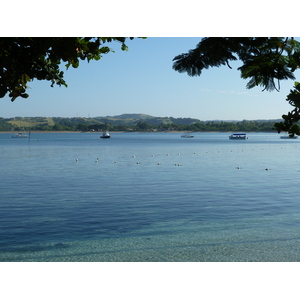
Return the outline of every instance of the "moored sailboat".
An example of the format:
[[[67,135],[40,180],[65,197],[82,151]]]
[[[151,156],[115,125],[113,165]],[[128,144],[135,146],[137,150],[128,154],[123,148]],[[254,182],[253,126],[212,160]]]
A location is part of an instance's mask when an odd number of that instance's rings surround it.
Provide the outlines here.
[[[27,134],[24,132],[20,132],[12,136],[12,138],[28,138],[28,134]]]
[[[110,135],[108,131],[107,131],[102,134],[103,135],[99,137],[101,138],[110,138]]]

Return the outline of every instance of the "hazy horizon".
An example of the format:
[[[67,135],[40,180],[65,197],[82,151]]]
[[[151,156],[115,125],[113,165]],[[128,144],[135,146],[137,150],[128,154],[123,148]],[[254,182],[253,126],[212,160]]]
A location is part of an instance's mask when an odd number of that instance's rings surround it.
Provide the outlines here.
[[[138,119],[142,119],[143,118],[137,116],[143,115],[148,117],[149,118],[161,118],[190,119],[196,119],[200,121],[221,121],[230,122],[249,121],[267,121],[280,120],[283,118],[271,119],[225,119],[208,119],[206,120],[197,118],[189,117],[174,117],[170,115],[166,116],[156,116],[144,113],[124,113],[116,115],[96,116],[93,117],[89,116],[69,116],[71,117],[63,116],[44,116],[40,115],[34,116],[22,116],[4,117],[0,117],[1,118],[7,119],[20,118],[68,118],[82,118],[86,119],[91,118],[89,119],[104,118],[117,118],[126,115],[130,115],[134,116],[135,114]],[[147,118],[144,119],[147,120]]]

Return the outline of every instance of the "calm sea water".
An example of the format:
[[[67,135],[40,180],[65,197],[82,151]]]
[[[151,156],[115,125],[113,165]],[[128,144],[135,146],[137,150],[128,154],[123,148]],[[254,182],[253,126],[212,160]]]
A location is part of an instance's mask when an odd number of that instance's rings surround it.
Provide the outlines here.
[[[52,261],[98,261],[180,261],[199,262],[238,261],[300,261],[300,173],[299,154],[300,148],[298,140],[282,140],[277,133],[249,133],[246,141],[230,141],[227,133],[195,133],[193,139],[180,138],[180,133],[112,133],[111,139],[100,139],[98,133],[31,133],[31,139],[12,139],[10,134],[0,134],[0,261]]]

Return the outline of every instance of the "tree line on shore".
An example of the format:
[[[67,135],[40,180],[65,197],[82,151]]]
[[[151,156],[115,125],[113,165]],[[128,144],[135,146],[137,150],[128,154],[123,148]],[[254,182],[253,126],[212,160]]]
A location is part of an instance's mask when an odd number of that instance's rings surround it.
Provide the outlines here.
[[[118,119],[82,118],[40,118],[42,117],[24,118],[19,117],[7,119],[0,117],[0,131],[78,131],[82,132],[95,131],[143,131],[193,131],[217,131],[221,132],[236,131],[270,132],[275,130],[274,125],[275,120],[254,120],[232,121],[203,121],[186,118],[153,118],[136,120]]]

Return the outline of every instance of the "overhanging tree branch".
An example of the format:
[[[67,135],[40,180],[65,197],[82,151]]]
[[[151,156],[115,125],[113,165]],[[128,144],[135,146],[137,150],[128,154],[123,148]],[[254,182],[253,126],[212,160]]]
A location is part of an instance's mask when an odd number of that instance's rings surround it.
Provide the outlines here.
[[[81,38],[77,37],[59,38],[53,38],[49,37],[43,38],[20,38],[15,37],[11,38],[0,38],[0,99],[8,94],[12,102],[18,97],[28,98],[26,91],[28,87],[26,84],[34,79],[51,81],[51,88],[55,85],[67,85],[63,78],[65,73],[60,70],[61,63],[65,61],[67,70],[71,66],[78,69],[80,60],[99,60],[103,55],[113,51],[106,45],[111,42],[116,41],[120,43],[122,52],[128,50],[125,37],[99,37],[91,38],[87,37]]]
[[[225,64],[229,67],[229,61],[238,59],[242,62],[242,66],[238,68],[243,79],[250,79],[246,86],[249,89],[259,86],[263,87],[262,91],[266,91],[280,90],[280,80],[295,80],[294,71],[300,67],[300,43],[293,38],[285,37],[257,37],[241,38],[237,38],[204,38],[197,44],[196,48],[174,58],[173,69],[182,73],[186,72],[189,76],[200,76],[203,69],[207,69],[210,67],[218,67]],[[300,100],[295,101],[295,95],[299,95],[300,89],[300,85],[295,83],[296,91],[291,91],[287,99],[291,105],[295,106],[295,109],[287,115],[283,115],[284,122],[276,125],[278,132],[282,130],[290,132],[292,134],[300,134],[297,122],[300,120]],[[195,73],[195,65],[198,69]],[[276,87],[275,79],[278,83]],[[292,102],[291,96],[294,97]]]

